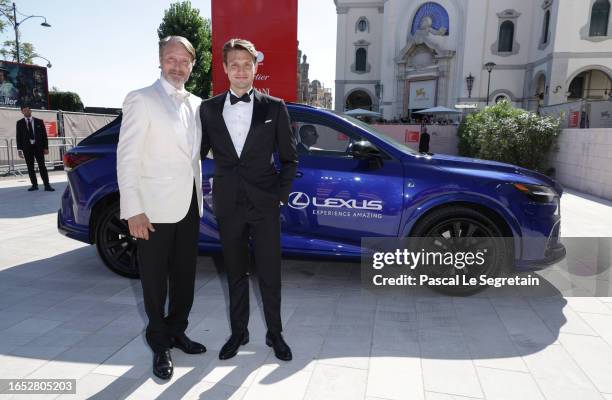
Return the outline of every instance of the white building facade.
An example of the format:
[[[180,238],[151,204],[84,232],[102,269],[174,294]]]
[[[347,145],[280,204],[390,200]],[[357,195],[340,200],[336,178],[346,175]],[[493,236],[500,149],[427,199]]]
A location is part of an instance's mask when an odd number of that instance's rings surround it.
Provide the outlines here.
[[[336,110],[364,108],[382,112],[385,119],[403,118],[416,110],[436,106],[456,107],[475,104],[479,107],[506,98],[516,106],[534,110],[540,105],[558,104],[580,98],[606,99],[612,96],[612,20],[609,0],[334,0],[338,15],[335,105]]]

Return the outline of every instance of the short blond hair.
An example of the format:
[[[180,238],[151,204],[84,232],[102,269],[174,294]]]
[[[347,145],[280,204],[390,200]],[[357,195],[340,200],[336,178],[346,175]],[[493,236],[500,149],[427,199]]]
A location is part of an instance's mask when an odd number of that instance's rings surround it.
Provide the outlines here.
[[[164,38],[159,41],[159,57],[161,58],[163,54],[164,48],[170,44],[174,43],[178,43],[182,45],[191,56],[194,62],[196,58],[196,54],[195,49],[189,40],[182,36],[174,35],[164,37]]]
[[[234,38],[229,40],[224,44],[223,49],[223,63],[227,65],[227,55],[230,51],[237,50],[243,50],[248,52],[252,56],[254,65],[257,63],[257,57],[258,53],[253,43],[247,40],[238,38]]]

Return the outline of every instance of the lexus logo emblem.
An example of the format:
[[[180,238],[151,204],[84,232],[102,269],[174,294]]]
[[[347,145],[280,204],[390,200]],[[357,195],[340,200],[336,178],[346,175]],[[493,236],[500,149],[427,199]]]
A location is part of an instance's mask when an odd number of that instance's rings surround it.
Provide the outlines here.
[[[308,195],[302,192],[292,192],[289,196],[289,198],[288,205],[293,208],[296,209],[303,209],[309,206],[310,204],[310,199]]]

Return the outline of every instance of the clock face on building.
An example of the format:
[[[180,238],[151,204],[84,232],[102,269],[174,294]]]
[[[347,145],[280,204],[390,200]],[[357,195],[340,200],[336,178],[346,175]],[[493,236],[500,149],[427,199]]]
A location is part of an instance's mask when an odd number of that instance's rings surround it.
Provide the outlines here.
[[[417,30],[422,29],[439,31],[444,32],[444,36],[447,36],[449,31],[449,17],[447,11],[439,4],[431,2],[427,2],[420,6],[413,19],[411,30],[411,34],[414,35]]]

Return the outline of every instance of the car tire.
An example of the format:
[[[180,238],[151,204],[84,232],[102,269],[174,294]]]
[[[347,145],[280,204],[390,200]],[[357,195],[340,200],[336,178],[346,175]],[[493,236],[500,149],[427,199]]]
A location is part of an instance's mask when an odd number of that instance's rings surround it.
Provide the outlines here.
[[[482,267],[464,267],[459,269],[454,266],[448,267],[441,266],[434,271],[434,276],[444,278],[452,277],[458,274],[462,274],[477,278],[483,274],[490,278],[495,278],[503,275],[508,271],[513,259],[514,252],[511,238],[505,237],[499,224],[483,213],[471,208],[463,206],[451,206],[435,210],[417,222],[410,235],[418,240],[411,242],[415,249],[422,249],[425,242],[429,250],[479,251],[486,247],[487,263]],[[438,292],[454,296],[465,296],[474,294],[488,287],[480,285],[453,285],[449,286],[433,285],[429,287]],[[439,240],[430,240],[435,237]]]
[[[112,271],[122,276],[130,278],[139,278],[138,259],[137,255],[136,240],[131,237],[127,223],[125,220],[120,219],[119,201],[110,204],[103,209],[97,219],[95,240],[98,253],[106,266]]]

